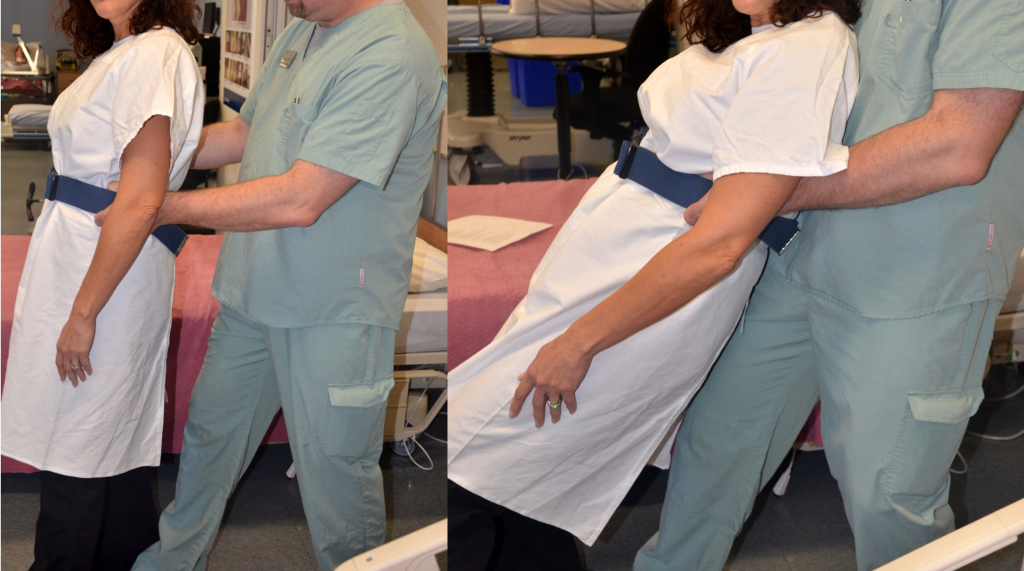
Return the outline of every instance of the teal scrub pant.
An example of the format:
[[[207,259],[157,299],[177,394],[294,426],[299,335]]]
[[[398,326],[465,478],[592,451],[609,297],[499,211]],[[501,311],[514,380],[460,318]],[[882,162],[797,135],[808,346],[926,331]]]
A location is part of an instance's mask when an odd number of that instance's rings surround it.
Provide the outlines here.
[[[386,523],[382,475],[379,465],[387,398],[393,384],[394,329],[356,324],[340,324],[287,329],[265,327],[223,305],[212,328],[208,352],[191,398],[174,500],[161,515],[159,526],[160,540],[140,555],[133,569],[171,571],[204,570],[228,499],[253,458],[277,411],[283,409],[303,505],[320,571],[330,571],[352,557],[384,543]]]
[[[831,473],[838,482],[848,520],[854,533],[858,570],[874,569],[954,530],[953,514],[947,503],[950,467],[968,422],[982,400],[982,375],[1000,302],[988,300],[957,306],[910,319],[868,319],[820,294],[812,293],[780,277],[769,264],[751,299],[741,333],[738,329],[688,410],[677,438],[659,530],[635,557],[634,571],[722,570],[735,538],[752,509],[757,494],[785,458],[819,397],[822,404],[822,438]]]

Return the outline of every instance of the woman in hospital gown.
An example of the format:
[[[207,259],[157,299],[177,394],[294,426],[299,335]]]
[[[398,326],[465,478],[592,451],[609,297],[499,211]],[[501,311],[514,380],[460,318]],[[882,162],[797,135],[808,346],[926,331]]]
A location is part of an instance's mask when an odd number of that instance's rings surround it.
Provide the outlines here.
[[[187,0],[67,0],[57,21],[79,53],[96,59],[54,102],[48,125],[56,174],[118,192],[102,232],[94,223],[93,214],[59,201],[46,200],[35,225],[17,295],[2,403],[2,454],[42,470],[34,569],[129,569],[140,551],[158,539],[150,467],[160,464],[164,403],[164,383],[171,316],[175,254],[150,234],[165,191],[180,188],[201,132],[204,92],[196,62],[184,38],[197,41],[195,4]]]
[[[847,18],[824,10],[785,25],[765,24],[716,53],[699,43],[661,65],[640,88],[638,98],[649,132],[640,144],[676,172],[711,175],[715,182],[700,220],[693,228],[684,221],[684,209],[634,182],[621,179],[609,169],[594,184],[562,228],[532,276],[528,293],[490,344],[450,373],[448,470],[453,564],[475,570],[465,538],[494,526],[486,520],[502,508],[568,531],[591,546],[645,464],[669,438],[681,415],[740,320],[745,303],[764,266],[768,248],[755,238],[788,198],[799,177],[826,176],[847,168],[848,149],[840,144],[859,78],[852,25],[859,16],[858,2],[819,2],[819,8],[834,6]],[[510,419],[516,389],[527,398],[523,413]],[[534,541],[507,535],[519,525],[506,522],[506,545]],[[547,405],[567,400],[549,412],[554,420],[538,428]],[[735,0],[739,5],[772,7],[773,1]],[[560,412],[574,402],[579,407],[572,416]]]

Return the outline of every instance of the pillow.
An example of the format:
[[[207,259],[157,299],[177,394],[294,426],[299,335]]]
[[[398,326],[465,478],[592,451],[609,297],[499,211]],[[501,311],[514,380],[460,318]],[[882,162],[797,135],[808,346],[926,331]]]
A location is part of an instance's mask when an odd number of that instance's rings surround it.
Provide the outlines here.
[[[591,9],[590,0],[539,0],[540,14],[554,14],[577,13],[589,14]],[[594,0],[595,13],[608,13],[641,12],[647,4],[647,0]],[[510,0],[510,14],[535,14],[535,0]]]
[[[417,237],[414,249],[411,276],[411,281],[409,289],[409,293],[423,293],[447,288],[447,254],[434,247]]]

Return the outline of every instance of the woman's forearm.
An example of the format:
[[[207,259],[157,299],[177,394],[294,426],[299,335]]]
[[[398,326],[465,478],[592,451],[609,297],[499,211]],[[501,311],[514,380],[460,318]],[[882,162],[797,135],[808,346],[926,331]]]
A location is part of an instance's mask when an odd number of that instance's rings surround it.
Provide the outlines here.
[[[711,191],[706,209],[696,226],[659,251],[638,273],[618,290],[573,324],[567,332],[587,357],[591,357],[672,314],[725,277],[733,270],[764,228],[791,194],[799,179],[776,175],[741,174],[722,177]]]
[[[579,344],[579,348],[586,357],[591,358],[670,315],[718,282],[735,267],[736,258],[720,248],[703,249],[699,247],[697,237],[687,232],[659,252],[631,279],[619,289],[574,323],[567,332],[570,338]]]
[[[102,230],[92,261],[73,304],[72,313],[78,317],[91,321],[95,320],[135,261],[149,235],[153,231],[159,210],[159,205],[145,204],[137,204],[122,208],[112,207]]]

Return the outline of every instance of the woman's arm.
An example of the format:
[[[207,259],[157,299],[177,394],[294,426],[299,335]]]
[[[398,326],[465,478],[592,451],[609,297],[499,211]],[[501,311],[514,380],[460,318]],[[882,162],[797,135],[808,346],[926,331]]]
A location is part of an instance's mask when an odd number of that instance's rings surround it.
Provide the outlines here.
[[[695,226],[661,250],[627,283],[568,328],[566,332],[540,349],[537,356],[520,379],[510,410],[510,417],[517,416],[532,390],[536,426],[543,426],[547,399],[563,398],[571,414],[576,410],[575,392],[585,376],[595,355],[673,313],[732,272],[751,245],[790,197],[799,179],[791,176],[741,173],[722,177],[715,182],[709,194],[706,208]],[[559,409],[552,409],[552,421],[556,423],[561,415]]]
[[[62,381],[69,377],[75,386],[93,372],[88,356],[94,339],[96,318],[134,262],[149,235],[153,231],[166,189],[170,164],[170,118],[158,115],[149,119],[122,153],[121,178],[117,185],[117,193],[101,232],[94,256],[74,302],[70,316],[57,343],[56,365]],[[81,367],[73,368],[72,363],[79,363]]]

